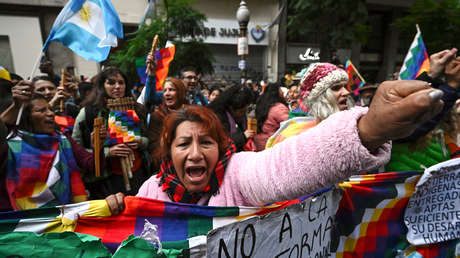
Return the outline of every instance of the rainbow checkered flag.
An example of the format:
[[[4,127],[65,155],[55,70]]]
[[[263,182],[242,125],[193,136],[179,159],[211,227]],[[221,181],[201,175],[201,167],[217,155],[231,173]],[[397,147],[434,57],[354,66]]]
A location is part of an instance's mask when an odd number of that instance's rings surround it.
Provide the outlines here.
[[[0,256],[19,255],[30,257],[49,257],[52,250],[64,257],[111,257],[107,250],[115,253],[114,257],[197,257],[205,255],[208,234],[211,230],[258,216],[270,217],[268,213],[296,205],[311,197],[311,195],[299,199],[277,203],[263,207],[217,207],[167,202],[152,199],[129,196],[125,198],[125,209],[119,216],[111,216],[107,203],[103,200],[90,201],[69,205],[12,212],[0,212]],[[339,184],[343,194],[335,216],[336,234],[332,235],[331,249],[327,253],[332,257],[453,257],[458,257],[460,247],[460,239],[422,246],[411,246],[406,239],[407,230],[403,220],[405,208],[423,172],[410,172],[387,173],[351,177],[349,181]],[[157,248],[139,238],[147,221],[157,226],[157,233],[162,245],[163,253],[157,254]],[[37,235],[37,233],[62,232],[51,234]],[[252,257],[258,257],[255,252]]]
[[[141,137],[139,124],[140,120],[138,116],[134,110],[127,110],[125,111],[111,111],[108,119],[109,137],[106,143],[110,146],[122,143],[126,143],[135,141],[140,140]]]
[[[453,240],[429,245],[413,246],[406,240],[407,228],[404,223],[404,213],[409,200],[415,190],[415,186],[424,172],[416,171],[407,171],[405,172],[394,172],[350,177],[349,181],[344,182],[339,185],[344,191],[336,216],[336,222],[338,226],[336,242],[332,249],[334,257],[455,257],[456,248],[460,248],[460,239]]]
[[[429,57],[426,50],[418,24],[416,26],[417,32],[414,39],[404,60],[403,66],[401,68],[399,75],[399,80],[413,80],[417,78],[421,74],[426,71],[429,71],[430,65]]]
[[[345,70],[348,74],[349,78],[347,85],[347,89],[351,92],[356,96],[360,95],[359,94],[359,89],[363,87],[366,82],[362,76],[360,74],[356,68],[352,63],[351,60],[347,60],[345,66]]]

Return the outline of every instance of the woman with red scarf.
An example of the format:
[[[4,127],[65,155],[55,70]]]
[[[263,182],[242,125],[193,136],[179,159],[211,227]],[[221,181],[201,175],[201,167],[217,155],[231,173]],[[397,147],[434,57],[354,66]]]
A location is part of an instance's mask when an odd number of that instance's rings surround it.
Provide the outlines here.
[[[417,81],[383,82],[377,93],[369,109],[357,108],[333,114],[315,127],[296,136],[291,137],[269,149],[259,152],[245,152],[235,153],[235,146],[228,139],[216,115],[205,108],[191,106],[170,115],[166,118],[161,137],[161,143],[165,160],[158,175],[153,176],[141,187],[137,196],[152,198],[167,201],[217,206],[260,206],[272,202],[294,199],[339,182],[354,174],[377,167],[388,161],[391,147],[390,140],[407,136],[422,122],[428,119],[441,110],[443,104],[440,100],[442,93],[429,87],[428,83]],[[119,193],[106,198],[113,213],[119,213],[123,208],[123,194]]]

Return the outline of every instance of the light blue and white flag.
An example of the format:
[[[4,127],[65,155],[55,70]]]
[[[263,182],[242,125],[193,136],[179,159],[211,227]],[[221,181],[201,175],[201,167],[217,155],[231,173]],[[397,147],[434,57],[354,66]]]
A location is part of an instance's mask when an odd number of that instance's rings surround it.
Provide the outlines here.
[[[119,18],[113,6],[109,0],[70,0],[64,7],[56,19],[51,30],[50,34],[43,47],[44,52],[51,41],[57,41],[68,47],[76,53],[87,60],[93,60],[97,62],[104,61],[108,55],[111,47],[117,47],[117,38],[123,38],[123,29]]]

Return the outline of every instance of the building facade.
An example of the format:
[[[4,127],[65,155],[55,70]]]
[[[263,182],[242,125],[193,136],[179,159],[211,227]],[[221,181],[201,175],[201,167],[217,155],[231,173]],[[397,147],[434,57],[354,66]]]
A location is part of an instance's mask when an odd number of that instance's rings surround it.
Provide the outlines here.
[[[401,1],[393,0],[366,0],[369,18],[369,23],[371,30],[367,43],[363,45],[356,43],[346,49],[337,49],[337,56],[343,65],[348,58],[355,65],[363,76],[365,80],[373,83],[391,79],[396,67],[402,63],[410,45],[405,46],[401,45],[399,40],[400,36],[398,31],[392,27],[392,23],[398,18],[402,17],[416,0]],[[286,73],[297,72],[311,63],[319,60],[319,46],[305,39],[303,42],[287,42],[286,53]]]
[[[308,42],[286,42],[286,26],[287,12],[281,10],[288,0],[246,0],[251,16],[248,28],[249,54],[246,58],[246,67],[249,78],[275,81],[285,74],[296,71],[319,59],[319,46]],[[55,19],[67,0],[0,0],[0,53],[2,57],[0,65],[24,77],[28,77],[46,39]],[[388,0],[367,0],[371,30],[371,34],[366,45],[355,44],[350,48],[337,50],[338,57],[343,62],[350,58],[367,80],[377,82],[389,78],[397,65],[401,63],[409,46],[400,46],[399,35],[391,25],[396,19],[404,14],[415,0],[406,1]],[[209,44],[215,58],[214,66],[215,74],[211,78],[236,81],[240,78],[241,72],[238,66],[237,45],[239,26],[235,16],[241,0],[198,0],[193,3],[193,7],[206,15],[208,19],[205,23],[205,29],[202,34],[203,41]],[[59,43],[52,42],[45,55],[53,61],[56,72],[61,68],[69,67],[74,69],[76,74],[91,77],[100,70],[98,63],[84,60]],[[145,11],[148,0],[111,0],[122,22],[127,29],[135,30]]]
[[[0,0],[0,21],[2,25],[0,29],[0,52],[5,58],[0,63],[10,71],[25,77],[29,76],[36,60],[58,14],[67,1],[63,0]],[[239,30],[239,26],[235,16],[240,1],[232,0],[215,1],[207,0],[194,2],[193,7],[203,13],[208,17],[202,37],[204,41],[210,45],[215,57],[215,79],[238,80],[241,73],[238,67],[238,59],[236,45]],[[253,0],[248,2],[248,7],[251,13],[251,18],[248,26],[249,52],[247,59],[247,70],[250,77],[276,80],[278,53],[277,45],[278,39],[278,25],[267,28],[278,11],[278,0]],[[96,74],[100,69],[98,64],[92,61],[86,61],[59,43],[51,42],[46,52],[46,56],[53,61],[55,72],[63,68],[73,68],[76,74],[90,77]],[[145,12],[148,0],[111,0],[124,26],[130,29],[136,28]]]

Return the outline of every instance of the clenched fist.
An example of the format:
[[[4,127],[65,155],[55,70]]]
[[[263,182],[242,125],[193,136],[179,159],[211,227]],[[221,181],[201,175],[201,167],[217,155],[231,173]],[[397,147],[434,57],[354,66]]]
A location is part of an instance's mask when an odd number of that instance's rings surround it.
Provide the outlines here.
[[[441,111],[444,103],[440,100],[443,94],[442,91],[431,88],[429,84],[423,81],[405,80],[387,81],[382,83],[379,87],[374,97],[367,114],[361,118],[358,124],[359,133],[363,144],[371,151],[375,150],[380,146],[387,141],[406,137],[410,135],[420,124],[431,118]]]

